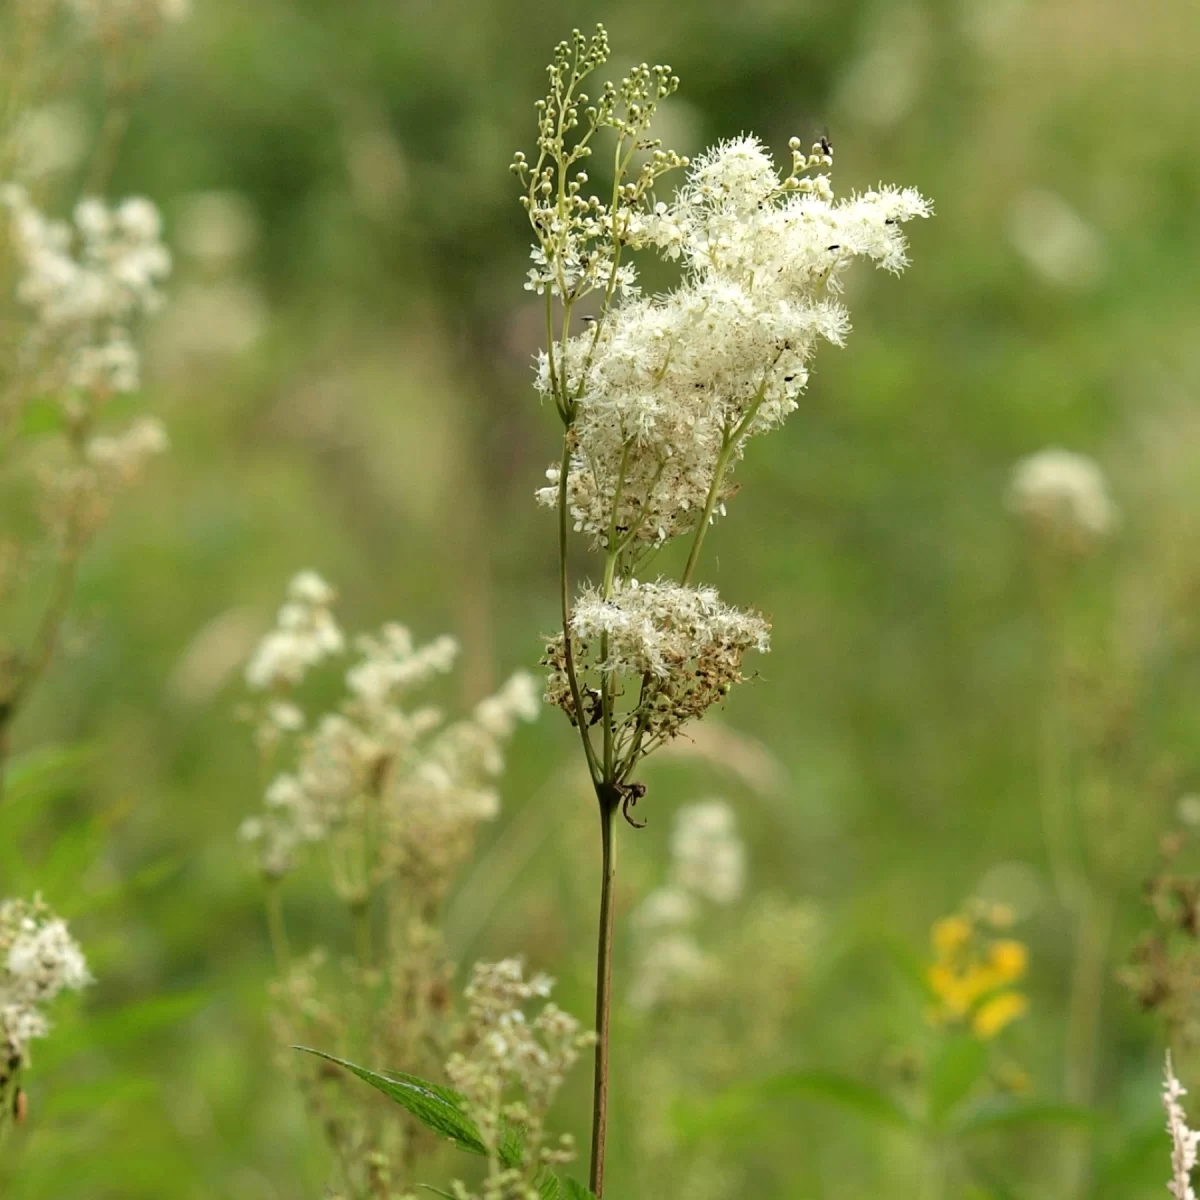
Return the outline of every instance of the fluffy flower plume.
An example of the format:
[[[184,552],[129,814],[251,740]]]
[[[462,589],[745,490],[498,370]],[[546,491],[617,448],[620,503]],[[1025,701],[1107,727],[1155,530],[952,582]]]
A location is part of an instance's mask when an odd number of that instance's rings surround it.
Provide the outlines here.
[[[310,668],[329,656],[341,653],[344,648],[344,637],[330,609],[337,593],[314,572],[306,571],[295,576],[289,585],[287,600],[278,613],[275,627],[259,644],[246,669],[246,682],[254,691],[297,685]]]
[[[1008,507],[1037,533],[1069,550],[1085,551],[1115,530],[1117,515],[1104,475],[1097,463],[1089,457],[1059,448],[1047,448],[1019,461],[1013,471],[1008,493]]]
[[[42,1009],[64,990],[79,990],[92,981],[84,957],[78,945],[70,935],[65,922],[56,916],[38,897],[31,902],[11,899],[0,903],[0,1055],[25,1063],[29,1041],[46,1035],[50,1026]]]
[[[841,346],[849,329],[848,313],[836,298],[842,275],[854,258],[865,258],[894,273],[907,264],[903,222],[931,214],[930,204],[912,189],[883,188],[835,202],[827,175],[801,179],[797,173],[832,161],[819,147],[802,157],[793,138],[793,174],[781,179],[770,156],[755,137],[742,137],[721,143],[691,164],[686,181],[673,202],[628,212],[621,236],[627,246],[652,248],[683,265],[683,281],[667,295],[626,299],[593,328],[567,341],[564,354],[542,353],[537,374],[538,390],[552,398],[564,377],[568,394],[579,397],[568,489],[574,525],[604,547],[613,539],[656,544],[692,530],[703,517],[714,478],[741,457],[747,438],[778,426],[795,407],[808,378],[808,364],[822,340]],[[558,467],[538,500],[551,505],[557,500]],[[722,480],[720,502],[733,490]]]
[[[645,582],[617,581],[607,601],[599,589],[585,589],[577,599],[570,625],[576,669],[594,673],[600,686],[619,677],[637,688],[637,707],[622,716],[627,733],[650,745],[674,736],[682,725],[724,698],[733,684],[742,678],[742,663],[747,650],[768,651],[770,626],[761,617],[724,605],[713,587],[689,588],[667,581]],[[551,668],[546,697],[575,719],[573,696],[565,662],[564,640],[560,637],[549,644],[545,661]],[[589,685],[585,694],[592,710],[601,692]],[[591,710],[584,715],[590,721],[597,715]]]
[[[22,273],[17,296],[32,312],[34,319],[24,350],[49,390],[69,387],[98,396],[136,390],[139,385],[139,357],[131,339],[130,325],[139,315],[156,311],[163,300],[158,285],[170,274],[171,258],[161,240],[161,220],[156,207],[148,200],[132,197],[111,208],[99,199],[84,199],[75,208],[73,224],[47,218],[33,206],[23,188],[9,185],[0,197],[10,213],[13,244]]]
[[[566,1077],[584,1050],[594,1042],[594,1035],[583,1030],[578,1020],[547,1001],[531,1019],[524,1010],[531,1001],[548,1000],[554,981],[539,973],[526,980],[521,960],[509,958],[495,963],[476,963],[463,996],[467,1002],[467,1015],[460,1048],[445,1065],[452,1086],[462,1094],[489,1153],[497,1156],[505,1125],[513,1122],[524,1130],[529,1179],[515,1172],[507,1185],[488,1195],[523,1197],[541,1165],[567,1161],[574,1155],[569,1137],[552,1146],[544,1145],[544,1119]]]
[[[619,800],[626,817],[646,789],[631,776],[639,761],[729,692],[748,649],[767,650],[768,628],[762,618],[723,606],[712,589],[691,586],[706,532],[736,490],[732,475],[751,437],[779,426],[797,406],[819,343],[842,345],[851,326],[839,294],[844,273],[856,258],[896,273],[908,263],[903,224],[932,214],[929,202],[913,189],[887,186],[836,200],[826,171],[833,159],[827,138],[803,152],[798,138],[790,139],[790,168],[783,173],[758,138],[742,136],[720,142],[693,161],[664,148],[649,132],[657,108],[680,84],[669,66],[643,64],[589,96],[582,85],[608,57],[607,35],[600,27],[590,38],[578,31],[556,48],[547,97],[538,102],[537,160],[517,154],[512,165],[535,238],[528,288],[545,297],[547,341],[537,360],[535,387],[555,408],[564,428],[563,451],[536,500],[559,511],[563,600],[563,629],[546,647],[547,699],[563,709],[577,728],[602,805]],[[564,534],[571,525],[604,554],[603,583],[570,601]],[[666,541],[685,535],[693,539],[679,583],[638,584],[636,575]],[[616,179],[607,200],[588,193],[586,163],[599,140],[615,140]],[[678,267],[678,283],[666,293],[643,294],[637,285],[636,258],[654,254]],[[672,200],[659,200],[659,180],[678,168],[687,173]]]
[[[1197,1200],[1191,1182],[1191,1173],[1197,1162],[1197,1147],[1200,1142],[1200,1132],[1190,1130],[1181,1102],[1186,1090],[1174,1075],[1169,1052],[1166,1059],[1163,1101],[1167,1116],[1167,1130],[1172,1140],[1172,1178],[1167,1187],[1175,1200]]]
[[[536,686],[528,673],[516,673],[496,693],[480,702],[468,718],[448,724],[438,708],[408,705],[410,693],[452,669],[459,648],[453,639],[444,636],[419,646],[405,626],[389,622],[376,634],[356,638],[357,659],[345,673],[346,695],[338,710],[320,715],[312,725],[291,693],[311,668],[344,648],[344,637],[332,612],[336,592],[312,571],[293,578],[275,628],[258,646],[245,673],[250,688],[272,693],[258,715],[257,740],[266,760],[274,765],[284,744],[293,748],[292,762],[267,786],[262,812],[242,823],[241,836],[256,846],[263,872],[275,878],[291,870],[305,845],[370,827],[375,876],[406,871],[436,893],[469,850],[475,825],[498,814],[500,801],[492,782],[504,769],[504,747],[521,721],[534,720],[538,711]],[[341,880],[347,895],[368,887],[379,879]]]

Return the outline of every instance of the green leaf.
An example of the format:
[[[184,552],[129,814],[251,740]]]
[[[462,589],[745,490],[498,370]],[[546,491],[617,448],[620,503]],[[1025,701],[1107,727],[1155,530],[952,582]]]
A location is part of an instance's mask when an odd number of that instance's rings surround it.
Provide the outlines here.
[[[296,1046],[294,1048],[331,1062],[351,1072],[404,1108],[429,1128],[452,1141],[459,1149],[485,1156],[487,1151],[477,1129],[461,1109],[462,1097],[451,1090],[410,1075],[399,1073],[381,1074],[310,1047]]]
[[[963,1134],[984,1133],[1012,1128],[1046,1126],[1069,1126],[1086,1127],[1096,1125],[1099,1119],[1095,1112],[1085,1107],[1054,1102],[1010,1097],[990,1098],[972,1106],[954,1124],[956,1131]]]
[[[499,1156],[502,1164],[506,1167],[519,1167],[523,1164],[527,1131],[523,1126],[510,1124],[505,1128],[499,1147]]]
[[[564,1200],[597,1200],[594,1193],[584,1186],[568,1176],[561,1181],[563,1190]]]
[[[551,1172],[546,1172],[539,1185],[539,1200],[560,1200],[561,1194],[561,1183],[557,1176]]]
[[[419,1186],[424,1190],[428,1191],[447,1200],[456,1200],[452,1193],[447,1192],[441,1189],[428,1184],[420,1184]]]
[[[936,1127],[944,1124],[952,1112],[967,1096],[986,1071],[989,1057],[987,1045],[966,1033],[948,1037],[931,1064],[927,1084],[928,1117],[930,1124]]]

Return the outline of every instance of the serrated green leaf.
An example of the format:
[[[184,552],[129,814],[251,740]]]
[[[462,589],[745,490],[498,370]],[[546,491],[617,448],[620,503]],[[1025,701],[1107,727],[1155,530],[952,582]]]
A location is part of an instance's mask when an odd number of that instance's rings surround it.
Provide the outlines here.
[[[519,1167],[523,1164],[527,1130],[522,1126],[510,1124],[506,1127],[502,1136],[499,1148],[499,1156],[502,1163],[505,1167]]]
[[[955,1130],[962,1134],[982,1133],[1013,1128],[1050,1125],[1087,1127],[1098,1123],[1098,1114],[1085,1107],[1054,1102],[1010,1097],[997,1097],[972,1105],[954,1124]]]
[[[451,1090],[404,1073],[379,1073],[310,1047],[296,1046],[294,1048],[331,1062],[349,1071],[400,1105],[429,1128],[452,1141],[459,1148],[475,1154],[486,1155],[487,1151],[477,1129],[460,1108],[461,1098]]]
[[[988,1063],[988,1047],[967,1033],[948,1037],[931,1064],[927,1084],[927,1111],[930,1124],[936,1127],[944,1125],[957,1106],[964,1101],[972,1089],[985,1073]]]
[[[561,1181],[563,1192],[564,1200],[597,1200],[593,1192],[570,1177],[566,1177]]]
[[[551,1172],[547,1172],[539,1184],[539,1200],[560,1200],[561,1194],[561,1182],[556,1175]]]

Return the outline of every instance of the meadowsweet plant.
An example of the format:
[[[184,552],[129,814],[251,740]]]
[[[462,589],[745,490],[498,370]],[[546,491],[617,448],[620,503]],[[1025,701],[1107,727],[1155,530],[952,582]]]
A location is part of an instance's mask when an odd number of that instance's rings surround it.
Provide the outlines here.
[[[473,849],[476,827],[500,811],[496,782],[504,767],[504,747],[520,722],[534,719],[540,706],[531,676],[519,672],[464,718],[450,722],[438,708],[414,700],[414,692],[453,669],[458,645],[447,636],[419,645],[406,627],[390,622],[377,633],[348,639],[335,618],[335,589],[310,570],[292,580],[274,626],[255,648],[244,674],[254,700],[247,709],[262,767],[263,809],[245,821],[240,832],[258,858],[277,963],[272,1022],[281,1048],[298,1042],[362,1061],[397,1064],[424,1074],[441,1074],[444,1061],[457,1050],[447,1069],[498,1172],[517,1168],[499,1159],[499,1122],[518,1118],[509,1073],[517,1072],[528,1107],[520,1113],[527,1146],[542,1150],[544,1111],[568,1065],[578,1028],[550,1007],[527,1027],[518,1002],[548,994],[548,980],[524,981],[513,961],[478,969],[467,994],[466,1032],[458,1032],[450,962],[439,921],[448,890]],[[339,1172],[338,1194],[355,1200],[416,1186],[411,1172],[437,1141],[419,1119],[401,1120],[369,1094],[345,1090],[346,1077],[288,1051],[285,1060],[334,1153]],[[293,957],[282,901],[282,883],[310,851],[320,851],[330,892],[344,913],[355,954],[345,959],[322,947]],[[311,716],[305,709],[302,685],[313,671],[345,658],[343,701],[332,711]]]
[[[0,638],[0,769],[8,755],[11,725],[56,652],[70,604],[79,560],[121,491],[137,480],[149,460],[167,448],[166,431],[157,419],[139,411],[140,366],[135,337],[141,319],[159,309],[171,262],[156,205],[139,196],[112,203],[102,198],[153,36],[166,14],[159,6],[125,0],[14,0],[0,22],[0,352],[0,461],[6,520],[0,530],[0,606],[5,614],[5,633]],[[55,170],[57,133],[51,116],[74,72],[97,70],[105,83],[106,113],[80,195],[65,196]]]
[[[532,159],[519,152],[512,165],[535,238],[527,287],[544,298],[546,343],[537,359],[536,390],[556,411],[563,429],[562,451],[537,499],[558,513],[562,628],[546,645],[547,696],[578,729],[601,815],[602,868],[591,1188],[602,1194],[607,1110],[615,813],[629,817],[645,789],[635,775],[643,759],[724,698],[742,677],[746,654],[768,650],[769,625],[761,615],[732,607],[696,578],[705,536],[737,491],[733,476],[750,440],[779,426],[800,401],[819,342],[844,343],[850,322],[837,296],[844,271],[860,257],[896,273],[906,265],[904,222],[931,214],[930,204],[914,190],[884,187],[836,201],[827,171],[833,161],[827,140],[807,150],[793,137],[783,173],[759,140],[748,135],[720,142],[693,161],[661,146],[651,128],[657,108],[680,83],[668,66],[640,64],[619,82],[584,91],[610,51],[603,28],[560,43],[549,67],[549,92],[537,105],[539,139]],[[635,255],[650,252],[679,267],[678,284],[665,294],[641,294]],[[598,557],[597,579],[573,596],[567,570],[570,531],[581,534]],[[676,539],[689,545],[678,578],[653,575],[659,553]],[[660,192],[667,175],[683,172],[674,196]]]
[[[65,925],[38,896],[31,901],[10,899],[0,902],[0,1148],[11,1125],[24,1120],[25,1106],[21,1083],[23,1073],[31,1064],[30,1043],[47,1035],[50,1027],[45,1010],[64,989],[78,991],[91,982],[84,956]]]

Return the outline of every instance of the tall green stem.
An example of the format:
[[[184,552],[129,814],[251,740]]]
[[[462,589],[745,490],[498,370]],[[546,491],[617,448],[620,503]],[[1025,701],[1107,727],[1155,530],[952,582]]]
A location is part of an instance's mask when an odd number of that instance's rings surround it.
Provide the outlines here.
[[[562,460],[560,466],[558,503],[561,616],[564,642],[564,657],[576,720],[593,783],[599,783],[602,777],[591,742],[574,663],[570,629],[570,598],[567,559],[568,527],[568,480],[571,458],[570,437],[565,435]]]
[[[265,879],[264,896],[269,936],[278,971],[281,977],[286,975],[290,965],[290,952],[283,912],[279,879],[269,878]]]
[[[603,1194],[604,1165],[607,1125],[609,1074],[609,1042],[614,916],[615,843],[614,828],[619,799],[611,789],[597,787],[601,825],[602,868],[596,976],[596,1036],[593,1100],[593,1115],[589,1187],[598,1198]]]
[[[705,505],[691,548],[681,580],[684,587],[689,584],[699,560],[700,552],[718,500],[722,483],[736,444],[735,438],[727,433],[719,455]]]

